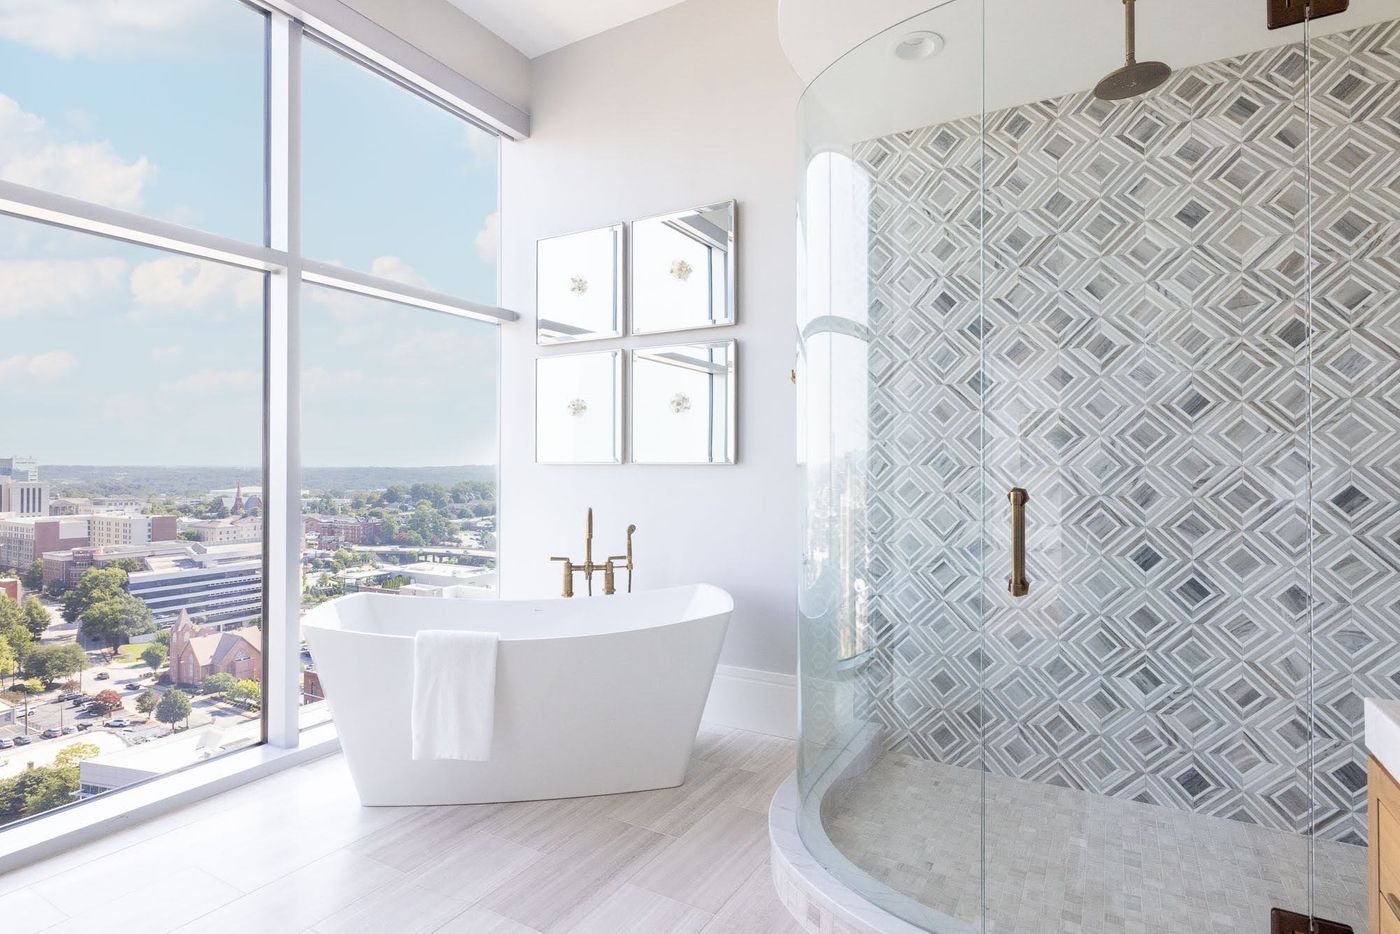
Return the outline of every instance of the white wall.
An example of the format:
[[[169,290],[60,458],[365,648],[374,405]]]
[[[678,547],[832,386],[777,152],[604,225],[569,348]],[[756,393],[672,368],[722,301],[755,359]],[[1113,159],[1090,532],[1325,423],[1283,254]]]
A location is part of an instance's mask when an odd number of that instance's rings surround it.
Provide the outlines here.
[[[341,0],[347,5],[505,101],[523,110],[529,111],[530,62],[523,54],[445,0]]]
[[[627,522],[637,523],[637,586],[645,589],[705,580],[729,589],[737,606],[722,659],[725,665],[791,674],[796,664],[795,586],[798,557],[794,390],[788,379],[794,352],[795,214],[794,115],[801,88],[777,41],[777,0],[693,0],[537,58],[532,72],[532,138],[502,145],[502,303],[522,313],[522,322],[502,328],[501,591],[508,598],[558,593],[559,565],[548,562],[551,555],[582,556],[585,507],[596,508],[596,554],[620,554]],[[534,464],[533,364],[537,356],[562,352],[534,343],[534,245],[538,238],[732,198],[737,199],[739,216],[739,326],[700,336],[739,340],[739,464],[731,467],[561,467]],[[585,344],[576,350],[671,343],[674,335]],[[783,681],[754,676],[748,684],[757,694]]]

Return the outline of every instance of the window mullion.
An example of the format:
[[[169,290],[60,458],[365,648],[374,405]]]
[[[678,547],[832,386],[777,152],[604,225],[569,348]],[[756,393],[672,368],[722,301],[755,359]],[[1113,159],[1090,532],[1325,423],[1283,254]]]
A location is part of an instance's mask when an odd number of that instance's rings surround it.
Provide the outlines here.
[[[268,743],[289,748],[298,744],[301,505],[299,346],[300,324],[300,60],[301,24],[276,11],[270,13],[268,92],[268,244],[288,256],[286,270],[268,276],[265,385],[267,410],[266,425],[267,535],[265,688]]]

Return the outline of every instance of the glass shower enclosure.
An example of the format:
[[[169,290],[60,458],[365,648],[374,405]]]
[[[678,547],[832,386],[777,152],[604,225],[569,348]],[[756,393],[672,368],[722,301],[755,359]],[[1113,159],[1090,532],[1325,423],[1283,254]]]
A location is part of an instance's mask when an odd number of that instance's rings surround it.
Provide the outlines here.
[[[1173,68],[1164,84],[1120,101],[1095,96],[1097,78],[1123,64],[1123,4],[1101,0],[1063,4],[949,0],[860,44],[811,83],[799,111],[799,445],[807,504],[801,589],[800,832],[809,851],[844,884],[895,916],[928,931],[1269,933],[1275,909],[1367,929],[1364,697],[1400,697],[1400,75],[1400,8],[1381,0],[1352,0],[1349,13],[1270,31],[1264,1],[1141,0],[1137,47]]]

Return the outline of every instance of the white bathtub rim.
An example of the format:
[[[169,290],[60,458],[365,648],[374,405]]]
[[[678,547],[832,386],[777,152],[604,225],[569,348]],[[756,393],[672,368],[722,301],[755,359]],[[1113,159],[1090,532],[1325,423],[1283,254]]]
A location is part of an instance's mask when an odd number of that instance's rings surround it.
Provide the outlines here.
[[[632,628],[574,632],[565,631],[533,635],[501,635],[500,642],[529,642],[582,639],[674,627],[722,615],[731,616],[735,607],[733,595],[716,584],[698,583],[610,596],[605,599],[625,605],[635,598],[685,591],[719,596],[724,603],[692,612],[689,604],[685,614]],[[392,600],[417,600],[422,601],[445,600],[449,598],[358,592],[331,599],[311,609],[301,620],[302,630],[311,629],[363,638],[413,641],[415,633],[400,634],[376,632],[350,628],[340,625],[339,607],[363,603],[381,603]],[[475,599],[469,602],[474,607],[507,605],[523,607],[532,606],[541,612],[581,598],[552,597],[532,599]]]

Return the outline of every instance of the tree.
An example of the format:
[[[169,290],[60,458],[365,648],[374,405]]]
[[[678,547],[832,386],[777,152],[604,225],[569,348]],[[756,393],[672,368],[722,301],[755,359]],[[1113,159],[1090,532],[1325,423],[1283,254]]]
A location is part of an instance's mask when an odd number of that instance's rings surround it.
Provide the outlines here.
[[[217,672],[206,677],[201,687],[201,693],[227,695],[238,685],[238,679],[231,674],[224,672]]]
[[[43,566],[41,560],[37,559],[30,564],[21,577],[22,582],[25,588],[31,590],[41,590],[44,584],[43,575]]]
[[[88,706],[99,714],[104,715],[122,708],[122,697],[115,690],[107,689],[95,695]]]
[[[47,610],[36,597],[30,596],[25,601],[22,611],[22,623],[27,630],[37,638],[41,637],[51,623],[51,618]]]
[[[244,704],[249,707],[261,707],[261,688],[258,681],[250,679],[238,680],[236,685],[226,696],[232,701]]]
[[[79,788],[79,761],[100,755],[100,747],[90,743],[77,743],[60,750],[52,765],[29,768],[17,775],[0,781],[0,814],[13,818],[33,815],[72,802]]]
[[[19,681],[12,685],[12,690],[25,695],[35,695],[43,693],[45,689],[43,682],[37,678],[30,677],[26,679]]]
[[[126,557],[108,563],[105,567],[112,568],[117,568],[129,573],[145,570],[146,566],[142,559],[133,557]]]
[[[139,712],[149,717],[154,711],[160,702],[161,696],[158,692],[151,688],[146,688],[138,694],[135,702],[136,708]]]
[[[0,594],[0,629],[8,628],[12,626],[23,625],[23,615],[19,605],[4,594]]]
[[[10,647],[17,661],[22,660],[35,644],[35,638],[31,632],[20,623],[0,624],[0,636]],[[1,598],[0,603],[5,602]]]
[[[87,657],[82,648],[72,642],[62,644],[47,644],[34,646],[22,660],[22,671],[28,677],[39,679],[47,687],[62,679],[77,673],[86,667]]]
[[[0,639],[0,676],[13,676],[18,670],[19,666],[18,659],[12,647],[8,641]]]
[[[156,626],[150,610],[142,601],[126,593],[117,593],[87,608],[79,618],[80,634],[84,638],[101,643],[114,650],[125,643],[129,643],[134,636],[155,631]]]
[[[153,676],[168,657],[168,646],[157,642],[152,642],[141,651],[141,659],[152,671]]]
[[[170,725],[173,730],[176,723],[183,720],[188,729],[188,719],[193,710],[189,695],[177,688],[173,688],[164,694],[155,709],[155,716],[158,721]]]
[[[101,602],[124,593],[128,579],[126,571],[115,567],[89,569],[80,577],[76,585],[65,594],[62,611],[63,619],[70,623],[77,623],[82,615],[90,608]]]

